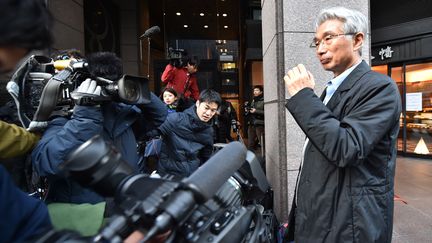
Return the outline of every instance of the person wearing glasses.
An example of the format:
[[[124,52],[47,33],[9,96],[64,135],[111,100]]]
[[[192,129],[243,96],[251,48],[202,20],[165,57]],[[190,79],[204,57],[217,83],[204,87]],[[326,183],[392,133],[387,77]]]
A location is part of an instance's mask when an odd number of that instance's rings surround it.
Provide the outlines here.
[[[284,79],[290,97],[287,101],[286,107],[307,137],[305,144],[292,208],[290,213],[288,235],[290,241],[306,243],[313,242],[391,242],[392,236],[395,162],[396,158],[396,141],[399,129],[399,118],[401,111],[401,102],[398,89],[393,80],[388,77],[372,71],[367,63],[362,60],[361,54],[367,31],[367,19],[361,12],[341,7],[334,7],[320,11],[316,21],[316,33],[311,45],[324,69],[333,73],[333,78],[327,83],[327,87],[320,99],[314,92],[314,78],[311,72],[302,64],[290,69]]]

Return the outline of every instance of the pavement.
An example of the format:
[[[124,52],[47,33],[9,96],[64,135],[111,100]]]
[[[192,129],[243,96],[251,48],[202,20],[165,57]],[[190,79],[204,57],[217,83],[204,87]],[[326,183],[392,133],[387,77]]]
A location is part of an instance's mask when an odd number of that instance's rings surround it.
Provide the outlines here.
[[[432,243],[432,160],[421,159],[402,157],[398,157],[396,164],[395,191],[394,226],[393,227],[393,243]]]

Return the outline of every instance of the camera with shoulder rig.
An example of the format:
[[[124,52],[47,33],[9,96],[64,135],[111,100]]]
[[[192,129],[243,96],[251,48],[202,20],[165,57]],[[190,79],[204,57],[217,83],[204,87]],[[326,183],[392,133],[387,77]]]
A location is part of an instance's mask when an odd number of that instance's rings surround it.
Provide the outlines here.
[[[46,123],[51,115],[57,115],[68,116],[74,104],[85,105],[93,105],[102,103],[108,101],[122,102],[128,104],[142,104],[150,102],[150,92],[148,86],[148,79],[141,77],[129,75],[123,75],[113,80],[103,77],[97,76],[92,74],[92,68],[109,69],[109,66],[104,67],[105,63],[89,63],[83,59],[78,60],[72,59],[65,64],[64,60],[54,62],[51,58],[43,56],[31,56],[16,71],[7,86],[8,91],[13,97],[18,109],[18,115],[22,125],[30,130],[37,130],[41,123]],[[72,92],[87,78],[97,81],[97,85],[101,86],[101,93],[99,96]]]
[[[253,243],[260,242],[276,242],[275,235],[277,221],[272,210],[272,191],[255,155],[238,142],[229,143],[190,176],[181,180],[175,180],[169,177],[159,178],[152,178],[147,175],[134,173],[127,163],[122,161],[119,153],[98,135],[82,145],[70,155],[60,167],[64,173],[77,181],[83,186],[89,187],[104,197],[114,197],[120,213],[113,216],[110,220],[91,241],[96,242],[120,242],[136,231],[140,231],[145,235],[141,242],[147,242],[158,235],[165,235],[165,242],[226,242],[230,243],[247,242]],[[64,235],[51,233],[52,237],[44,237],[42,242],[59,242],[60,236],[64,240]]]
[[[184,67],[187,63],[186,62],[187,56],[187,52],[183,49],[174,49],[170,47],[168,48],[167,59],[169,59],[170,64],[178,68]]]

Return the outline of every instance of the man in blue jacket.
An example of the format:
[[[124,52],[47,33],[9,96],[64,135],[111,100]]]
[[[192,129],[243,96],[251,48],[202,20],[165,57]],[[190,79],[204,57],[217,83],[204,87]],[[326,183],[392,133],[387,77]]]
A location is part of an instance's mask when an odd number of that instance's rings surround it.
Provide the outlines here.
[[[39,175],[48,177],[50,186],[47,201],[52,202],[74,203],[78,204],[85,203],[95,204],[104,201],[102,197],[89,189],[84,188],[71,180],[64,178],[57,166],[63,162],[70,153],[93,136],[100,134],[109,141],[121,152],[122,158],[134,168],[138,169],[137,143],[132,126],[135,122],[145,119],[151,121],[156,128],[165,120],[167,112],[166,107],[159,98],[151,93],[151,103],[137,106],[109,101],[100,105],[75,105],[72,117],[58,117],[49,122],[47,129],[33,151],[32,156],[32,162]],[[122,67],[121,60],[112,53],[103,52],[91,55],[87,59],[89,70],[92,76],[101,77],[112,80],[118,80],[122,75]],[[79,92],[98,95],[101,89],[94,80],[87,79],[78,88]]]
[[[190,107],[183,112],[171,113],[166,120],[156,131],[162,135],[162,140],[161,153],[157,171],[160,175],[169,174],[181,177],[187,177],[193,172],[211,156],[213,147],[213,129],[211,120],[216,113],[221,103],[221,97],[216,91],[208,89],[202,91],[195,106]]]

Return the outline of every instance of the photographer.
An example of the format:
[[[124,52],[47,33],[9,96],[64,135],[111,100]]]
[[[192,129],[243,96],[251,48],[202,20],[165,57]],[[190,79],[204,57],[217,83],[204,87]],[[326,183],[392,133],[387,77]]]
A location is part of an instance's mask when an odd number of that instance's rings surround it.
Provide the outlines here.
[[[222,102],[215,118],[214,127],[213,125],[214,131],[214,135],[215,143],[226,143],[234,141],[231,135],[231,130],[233,130],[236,134],[238,129],[239,123],[237,117],[236,111],[230,102],[222,98]]]
[[[259,142],[262,152],[264,149],[264,108],[263,87],[260,85],[255,85],[253,91],[253,98],[249,106],[245,108],[246,115],[249,112],[248,129],[248,149],[254,151],[257,145],[257,142]]]
[[[92,216],[88,214],[88,220],[96,221],[100,219],[104,211],[104,198],[92,191],[81,187],[76,183],[63,177],[58,168],[59,164],[64,161],[68,154],[96,134],[100,134],[114,145],[120,151],[122,156],[134,169],[138,169],[137,143],[132,126],[135,122],[152,123],[147,125],[158,126],[164,121],[167,113],[166,107],[159,98],[151,93],[151,103],[137,106],[110,101],[99,104],[87,104],[75,105],[72,117],[57,117],[50,121],[47,128],[32,154],[32,164],[40,176],[46,176],[50,186],[46,201],[51,202],[80,204],[87,203],[99,205],[99,210],[90,210],[90,214],[94,212],[99,214]],[[100,77],[112,80],[117,80],[123,75],[121,60],[113,53],[101,52],[90,55],[87,60],[89,73],[93,77]],[[99,96],[101,89],[94,80],[87,79],[80,84],[76,91],[91,96]]]
[[[162,82],[166,85],[167,88],[173,88],[185,102],[187,107],[190,107],[195,101],[199,99],[199,91],[196,74],[198,70],[198,61],[192,58],[189,58],[184,62],[179,59],[171,59],[171,62],[166,67],[161,77]]]
[[[20,59],[33,49],[44,49],[50,46],[52,42],[52,35],[50,30],[52,22],[51,16],[42,1],[36,0],[1,0],[0,5],[2,12],[0,19],[0,74],[4,74],[12,70]],[[16,187],[2,165],[0,165],[0,213],[1,217],[0,222],[0,242],[20,242],[32,239],[35,236],[52,227],[50,221],[45,205],[40,201],[30,197]],[[27,153],[34,145],[38,141],[38,136],[28,132],[24,129],[15,125],[0,121],[0,157],[5,158]]]

